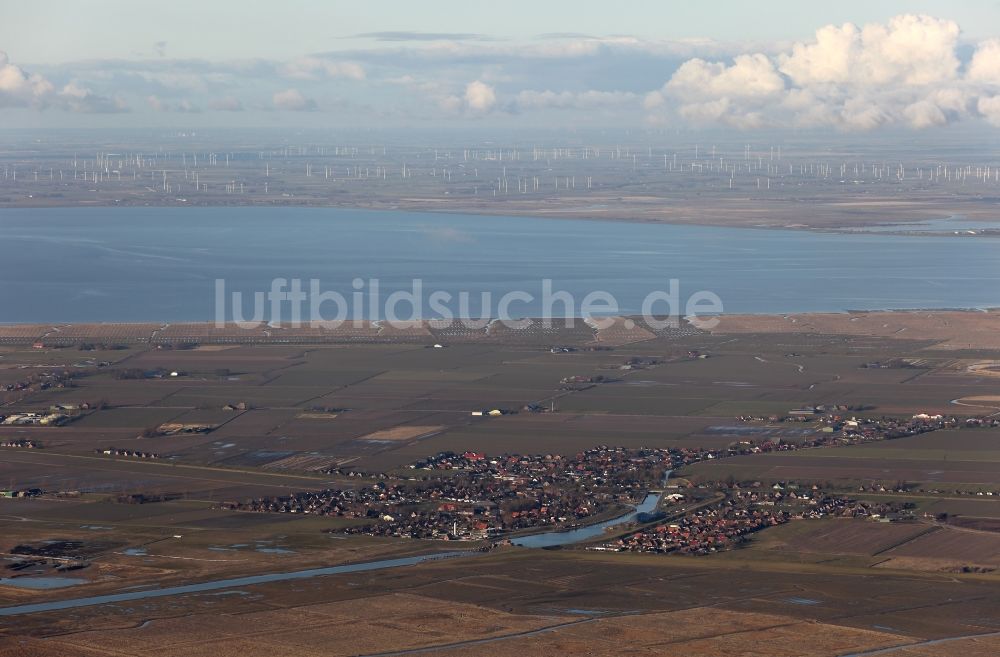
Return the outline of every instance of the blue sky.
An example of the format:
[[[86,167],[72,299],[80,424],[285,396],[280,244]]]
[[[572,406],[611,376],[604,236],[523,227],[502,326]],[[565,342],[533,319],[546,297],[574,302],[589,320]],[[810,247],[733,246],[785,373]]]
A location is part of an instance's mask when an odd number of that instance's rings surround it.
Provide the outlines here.
[[[1000,28],[1000,2],[961,0],[952,2],[845,0],[834,2],[805,2],[798,0],[688,2],[633,0],[617,3],[574,0],[440,1],[382,0],[377,2],[297,0],[253,4],[239,0],[140,2],[133,0],[102,0],[96,3],[62,2],[7,2],[0,11],[0,48],[24,64],[56,63],[80,59],[155,56],[154,42],[166,42],[168,55],[181,58],[286,58],[309,53],[360,47],[387,47],[392,44],[355,35],[392,31],[407,32],[478,34],[500,39],[526,39],[549,33],[575,33],[599,36],[628,35],[651,39],[699,38],[735,42],[788,40],[808,37],[816,28],[829,23],[884,21],[902,12],[942,15],[959,23],[971,39],[993,36],[989,28]]]
[[[444,124],[458,120],[484,125],[505,124],[681,125],[704,122],[750,130],[791,117],[805,125],[852,130],[902,124],[916,129],[1000,118],[1000,62],[994,77],[992,49],[980,45],[1000,35],[1000,2],[879,2],[850,0],[828,3],[777,0],[766,3],[636,1],[615,3],[556,0],[492,2],[317,1],[289,0],[264,4],[229,0],[150,2],[104,0],[98,3],[62,2],[4,3],[0,17],[0,121],[4,126],[155,125],[270,125],[293,113],[302,125],[324,125],[332,120],[354,125]],[[851,78],[826,71],[824,62],[838,62],[849,70],[880,68],[887,58],[897,67]],[[818,49],[817,29],[835,26]],[[903,15],[924,15],[929,20],[899,21]],[[910,71],[907,61],[925,61]]]

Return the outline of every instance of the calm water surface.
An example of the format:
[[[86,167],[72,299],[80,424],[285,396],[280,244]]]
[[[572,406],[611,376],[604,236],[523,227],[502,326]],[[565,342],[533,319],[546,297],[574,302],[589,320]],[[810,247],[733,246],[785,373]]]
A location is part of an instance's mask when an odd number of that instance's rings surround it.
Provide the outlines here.
[[[541,279],[552,278],[554,290],[567,290],[579,300],[590,291],[603,290],[615,295],[622,313],[638,313],[647,293],[667,289],[668,279],[679,279],[681,301],[697,290],[711,290],[721,297],[726,312],[764,313],[880,309],[1000,306],[1000,261],[996,239],[866,234],[832,234],[728,228],[330,209],[224,208],[72,208],[0,210],[3,255],[0,259],[0,322],[203,321],[215,318],[215,280],[225,278],[227,291],[267,291],[273,278],[319,279],[323,291],[335,289],[350,299],[352,279],[379,279],[383,298],[395,290],[410,290],[412,278],[422,278],[425,291],[471,292],[468,314],[480,316],[480,292],[499,296],[511,290],[526,290],[537,301],[512,305],[512,316],[540,316]],[[365,317],[381,317],[365,306]],[[421,316],[435,317],[425,306]]]

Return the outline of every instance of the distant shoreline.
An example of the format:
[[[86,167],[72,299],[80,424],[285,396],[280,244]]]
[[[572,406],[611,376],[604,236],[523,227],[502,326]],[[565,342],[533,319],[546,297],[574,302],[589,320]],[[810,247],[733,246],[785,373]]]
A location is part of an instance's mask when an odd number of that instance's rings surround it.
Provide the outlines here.
[[[487,218],[508,217],[674,226],[690,226],[768,230],[780,230],[847,235],[872,235],[918,237],[1000,237],[1000,229],[989,227],[974,235],[949,230],[933,231],[914,231],[906,228],[925,221],[946,219],[962,213],[945,208],[921,209],[922,215],[906,219],[896,216],[858,219],[857,215],[848,215],[848,221],[836,222],[803,223],[804,220],[758,222],[741,220],[733,216],[706,217],[703,212],[729,211],[710,202],[703,209],[692,205],[691,216],[652,216],[649,210],[627,203],[614,208],[615,200],[607,199],[607,211],[588,209],[537,206],[519,207],[507,203],[495,208],[481,204],[464,208],[448,201],[437,207],[438,199],[411,199],[407,202],[359,204],[318,202],[310,198],[301,202],[278,201],[274,202],[220,203],[192,203],[188,202],[160,203],[53,202],[22,204],[0,204],[0,223],[5,210],[19,210],[127,208],[220,208],[248,208],[333,210],[371,212],[408,212],[416,214],[460,215]],[[788,211],[788,201],[771,201],[777,210],[774,214]],[[969,223],[995,223],[996,219],[981,217],[966,218]],[[899,230],[865,231],[866,228],[890,228],[896,226]],[[804,212],[814,208],[795,208]],[[740,202],[750,199],[733,199]]]
[[[725,312],[714,315],[723,318],[762,317],[802,317],[889,314],[927,314],[960,313],[982,314],[1000,312],[1000,306],[991,307],[953,307],[854,309],[796,312]],[[83,322],[70,320],[48,321],[0,321],[0,327],[18,327],[37,326],[52,327],[149,326],[191,325],[214,326],[213,320],[148,320],[109,321],[88,321]],[[548,318],[551,323],[571,319],[578,322],[586,320],[582,315]],[[370,324],[386,323],[385,320],[366,319],[359,320],[365,325]],[[495,322],[501,318],[468,318],[472,321],[484,321]],[[627,319],[641,320],[641,316],[633,315],[609,316],[607,317],[619,317]],[[414,322],[434,322],[438,318],[417,318]],[[542,322],[544,318],[522,318],[534,322]],[[342,326],[352,325],[355,320],[343,320]],[[309,328],[309,321],[303,321],[300,328]],[[277,325],[270,328],[286,329],[291,327]],[[260,322],[259,326],[270,327],[268,322]],[[455,323],[461,322],[461,318],[455,318]]]
[[[712,334],[737,334],[810,333],[819,335],[874,336],[942,342],[948,348],[1000,348],[1000,308],[978,309],[949,309],[931,310],[848,311],[823,313],[719,314],[719,325],[706,329],[695,328],[683,319],[679,325],[662,328],[649,327],[640,317],[616,316],[596,327],[576,318],[562,325],[551,319],[552,328],[543,328],[540,319],[523,329],[510,327],[493,320],[483,328],[443,325],[432,320],[396,325],[367,320],[349,321],[334,327],[281,328],[262,323],[244,329],[231,324],[219,328],[212,322],[122,322],[61,324],[57,323],[0,323],[0,346],[29,346],[37,348],[57,348],[89,346],[97,350],[118,346],[148,345],[163,348],[196,348],[202,345],[293,345],[406,344],[440,347],[462,344],[518,344],[526,346],[581,348],[615,347],[657,339],[676,339]]]

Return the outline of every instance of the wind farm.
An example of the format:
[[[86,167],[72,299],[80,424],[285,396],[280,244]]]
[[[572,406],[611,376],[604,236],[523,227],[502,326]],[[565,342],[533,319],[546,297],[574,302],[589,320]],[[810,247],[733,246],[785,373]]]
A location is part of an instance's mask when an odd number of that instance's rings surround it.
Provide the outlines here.
[[[179,132],[155,140],[123,141],[114,134],[101,143],[88,134],[70,145],[25,140],[0,156],[0,207],[93,206],[299,206],[410,210],[823,230],[853,230],[873,225],[964,236],[998,234],[992,206],[1000,188],[1000,162],[988,145],[970,142],[908,144],[906,149],[877,141],[832,141],[821,136],[742,144],[734,134],[624,134],[613,140],[602,134],[568,135],[557,142],[551,134],[534,139],[461,140],[454,137],[412,139],[398,135],[359,143],[356,137],[339,140],[329,135],[291,139],[274,130],[247,134],[218,131],[207,135]],[[952,217],[968,221],[924,229],[919,224]]]

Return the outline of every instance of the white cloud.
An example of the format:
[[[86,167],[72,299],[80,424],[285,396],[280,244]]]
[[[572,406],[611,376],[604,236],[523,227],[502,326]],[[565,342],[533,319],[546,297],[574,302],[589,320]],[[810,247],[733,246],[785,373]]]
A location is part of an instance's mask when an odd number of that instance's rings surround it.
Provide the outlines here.
[[[338,61],[316,56],[304,56],[291,61],[284,65],[281,73],[290,78],[311,80],[321,78],[345,78],[355,80],[364,80],[367,73],[361,64],[351,61]]]
[[[903,114],[908,124],[914,128],[919,129],[944,125],[948,123],[948,119],[941,107],[928,100],[921,100],[906,106],[903,110]]]
[[[160,71],[150,70],[140,71],[130,73],[145,81],[165,89],[187,91],[204,92],[213,86],[231,82],[229,76],[209,73],[205,74],[186,71]]]
[[[400,58],[438,59],[443,60],[472,58],[484,60],[508,61],[515,60],[570,60],[596,57],[608,54],[644,54],[669,57],[686,56],[709,53],[719,55],[734,52],[734,45],[703,38],[692,38],[665,40],[646,39],[629,36],[612,36],[604,37],[580,35],[570,35],[562,36],[555,34],[528,41],[503,41],[493,42],[450,40],[434,41],[386,51]]]
[[[518,93],[516,103],[518,108],[526,110],[556,108],[561,109],[587,109],[603,107],[612,107],[633,104],[637,102],[639,97],[632,92],[590,90],[582,92],[573,92],[567,91],[557,92],[549,90],[540,91],[532,90],[525,90]]]
[[[6,52],[0,51],[0,107],[10,107],[25,106],[42,107],[46,105],[54,90],[53,85],[42,77],[38,75],[29,75],[19,67],[9,62]]]
[[[926,16],[902,15],[891,18],[887,25],[871,24],[861,28],[849,23],[839,26],[830,25],[817,30],[815,42],[794,44],[790,53],[780,54],[777,58],[780,70],[797,86],[835,84],[856,87],[897,84],[917,86],[953,79],[959,67],[959,61],[955,52],[960,28],[955,22]]]
[[[492,110],[495,106],[497,102],[497,97],[495,88],[479,80],[476,80],[466,85],[464,96],[465,103],[469,110],[476,113],[486,113]]]
[[[111,98],[94,93],[74,80],[63,87],[52,101],[53,106],[69,111],[83,113],[115,113],[129,111],[126,103],[121,97],[117,96]]]
[[[1000,95],[988,97],[982,97],[978,99],[977,108],[978,112],[991,124],[1000,127]]]
[[[153,111],[164,112],[197,113],[201,112],[201,108],[192,103],[190,100],[185,99],[180,101],[175,104],[171,104],[154,95],[151,95],[146,98],[146,105]]]
[[[734,98],[756,98],[775,97],[784,91],[784,81],[769,58],[762,54],[736,56],[730,66],[720,63],[710,63],[700,59],[692,59],[681,65],[665,86],[667,93],[695,99]]]
[[[442,112],[450,115],[476,117],[487,114],[498,108],[498,100],[495,88],[481,80],[475,80],[466,84],[462,93],[448,93],[441,84],[419,84],[414,81],[405,81],[399,83],[426,94]]]
[[[77,81],[72,80],[57,91],[53,84],[40,75],[27,73],[18,66],[10,63],[7,53],[0,51],[0,107],[33,107],[37,109],[53,108],[67,111],[85,113],[109,113],[129,111],[123,99],[117,96],[111,98],[97,94]]]
[[[448,114],[459,114],[463,111],[464,105],[461,97],[454,95],[449,95],[438,98],[437,101],[438,107],[444,112]]]
[[[887,125],[904,125],[917,129],[940,126],[971,117],[992,117],[992,102],[982,96],[1000,83],[1000,41],[992,40],[978,45],[967,70],[963,72],[958,54],[960,29],[955,22],[921,15],[898,15],[884,24],[826,26],[817,30],[813,41],[792,44],[786,51],[771,55],[760,53],[738,55],[729,63],[691,59],[681,65],[661,89],[647,95],[643,105],[652,118],[662,118],[673,105],[680,117],[698,123],[719,123],[744,128],[771,126],[833,127],[844,130],[868,130]]]
[[[1000,37],[969,45],[953,21],[918,15],[902,15],[880,23],[827,25],[799,43],[737,44],[700,39],[656,40],[626,36],[605,37],[571,33],[544,35],[530,39],[486,40],[470,35],[411,35],[403,46],[360,47],[293,58],[224,60],[170,58],[163,42],[136,59],[87,60],[47,65],[36,72],[21,69],[0,52],[0,106],[87,112],[124,111],[126,100],[145,112],[277,110],[298,111],[322,109],[369,120],[376,113],[391,119],[440,121],[487,118],[508,121],[535,111],[537,123],[557,121],[555,113],[625,123],[644,113],[652,123],[687,122],[741,127],[831,127],[843,130],[869,130],[884,126],[936,127],[960,121],[984,119],[1000,124]],[[354,91],[350,102],[333,100],[329,88],[342,85]]]
[[[293,88],[275,93],[272,98],[273,105],[277,109],[291,111],[311,111],[317,108],[316,102],[312,99],[306,98],[301,92]]]
[[[968,72],[968,77],[970,81],[991,85],[1000,85],[1000,39],[993,39],[980,43],[969,65]]]
[[[209,109],[216,111],[243,111],[244,107],[241,101],[234,97],[229,96],[210,100],[208,104]]]

